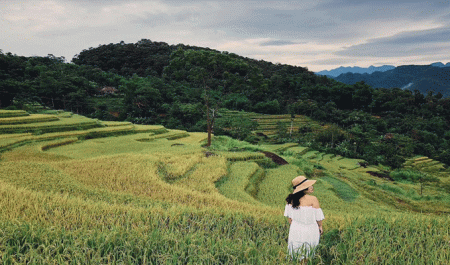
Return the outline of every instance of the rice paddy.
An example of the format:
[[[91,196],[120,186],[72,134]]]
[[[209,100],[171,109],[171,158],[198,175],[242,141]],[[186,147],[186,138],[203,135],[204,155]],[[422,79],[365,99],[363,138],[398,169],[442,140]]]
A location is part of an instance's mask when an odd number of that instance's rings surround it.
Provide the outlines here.
[[[0,125],[25,124],[30,123],[43,122],[54,121],[59,120],[59,118],[53,115],[39,114],[35,114],[33,115],[26,116],[12,117],[4,118],[0,118]]]
[[[225,117],[230,116],[240,116],[245,117],[257,122],[258,126],[254,133],[256,134],[260,133],[271,138],[276,138],[278,135],[277,126],[280,124],[286,127],[286,133],[297,132],[301,128],[307,125],[314,130],[319,130],[323,127],[316,122],[303,115],[297,115],[294,117],[288,114],[280,115],[276,115],[260,114],[251,112],[237,111],[226,110],[222,110],[221,115]]]
[[[31,114],[21,111],[0,111],[0,118],[22,120],[27,116],[29,123],[2,124],[5,128],[0,135],[0,264],[292,264],[287,254],[287,239],[289,226],[283,215],[284,199],[292,190],[290,182],[297,175],[304,174],[317,180],[314,194],[319,200],[326,217],[324,224],[325,231],[315,257],[308,264],[450,264],[450,194],[441,189],[438,184],[428,186],[421,197],[415,183],[393,181],[376,177],[368,173],[381,171],[377,166],[361,167],[358,160],[322,153],[294,144],[256,146],[222,137],[213,137],[213,149],[203,148],[207,133],[195,133],[168,129],[158,125],[136,125],[124,122],[103,122],[63,112],[51,112],[47,114]],[[447,172],[438,161],[431,161],[427,158],[416,158],[406,162],[404,167],[422,165],[416,170],[425,170],[445,181]],[[284,158],[290,164],[280,166],[272,163],[261,151],[270,151]]]
[[[260,168],[255,162],[235,162],[230,167],[230,171],[226,179],[222,182],[217,185],[220,192],[229,198],[235,200],[244,202],[248,202],[254,204],[258,204],[258,202],[255,198],[251,196],[251,193],[247,193],[248,188],[250,184],[249,182],[256,173],[257,175]]]
[[[30,115],[25,111],[23,110],[0,110],[0,118],[17,117],[21,117]]]
[[[3,133],[26,132],[39,133],[55,132],[82,129],[87,129],[91,128],[100,127],[99,121],[91,119],[76,115],[76,117],[72,117],[69,119],[59,119],[52,121],[48,121],[42,122],[38,119],[34,121],[31,119],[29,123],[23,124],[12,124],[10,120],[8,124],[4,125],[0,125],[0,132]],[[35,117],[33,116],[38,114],[33,114],[29,116]],[[16,117],[12,118],[16,120]]]
[[[408,169],[418,170],[429,173],[434,173],[440,176],[441,177],[445,177],[445,178],[450,176],[450,171],[446,168],[444,164],[438,161],[431,159],[427,157],[419,157],[417,158],[413,158],[406,160],[404,164],[403,163],[403,168]]]

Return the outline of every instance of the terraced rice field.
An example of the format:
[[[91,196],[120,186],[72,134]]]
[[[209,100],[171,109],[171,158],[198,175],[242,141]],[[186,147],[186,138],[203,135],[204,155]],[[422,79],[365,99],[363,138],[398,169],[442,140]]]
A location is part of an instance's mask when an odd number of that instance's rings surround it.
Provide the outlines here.
[[[18,117],[28,116],[29,115],[26,111],[20,110],[0,110],[0,118]]]
[[[288,149],[292,149],[294,147],[298,147],[298,144],[296,143],[284,143],[286,144],[270,145],[261,145],[260,147],[265,150],[271,152],[280,152],[284,151]]]
[[[31,123],[44,122],[55,121],[59,120],[59,118],[53,115],[39,114],[35,114],[33,115],[24,116],[12,117],[4,118],[0,118],[0,125],[9,125],[24,124]]]
[[[220,183],[216,182],[218,187],[219,191],[227,197],[234,200],[251,203],[252,204],[260,204],[255,198],[251,196],[251,193],[247,193],[248,188],[251,184],[251,180],[255,175],[259,174],[260,169],[259,165],[254,162],[236,162],[231,165],[229,169],[230,171],[226,178],[223,179]]]
[[[215,145],[217,150],[203,148],[207,133],[194,133],[167,129],[162,126],[99,121],[61,112],[51,112],[48,116],[59,120],[50,121],[40,118],[26,124],[31,131],[25,131],[20,123],[13,124],[0,134],[0,264],[293,264],[287,254],[288,223],[282,215],[285,197],[292,191],[290,180],[301,173],[317,180],[314,189],[326,217],[324,224],[325,232],[315,255],[308,264],[447,264],[450,259],[450,196],[436,186],[427,187],[423,196],[418,196],[413,183],[397,183],[372,176],[366,172],[379,170],[376,166],[360,167],[357,160],[321,153],[293,144],[257,146],[242,143],[246,151],[231,153],[232,145],[227,145],[223,140]],[[270,163],[261,151],[269,150],[289,161],[288,165],[279,166]],[[427,163],[431,167],[440,165],[424,158],[414,160],[411,164]],[[95,124],[95,128],[79,126],[80,121]],[[15,118],[14,112],[0,112],[6,118]],[[23,112],[17,112],[17,117],[37,117]],[[48,132],[39,128],[49,123],[52,129]]]
[[[60,119],[50,115],[53,121],[43,121],[42,118],[34,116],[40,114],[30,114],[30,119],[35,118],[35,120],[30,120],[30,122],[25,124],[14,124],[13,120],[21,120],[20,117],[8,118],[12,120],[4,123],[0,126],[0,132],[3,133],[26,132],[38,133],[56,132],[72,130],[81,129],[88,129],[92,128],[101,127],[99,121],[83,117],[84,116],[75,115],[69,119]]]
[[[438,161],[431,159],[427,157],[420,157],[416,158],[408,159],[403,165],[404,168],[415,169],[419,169],[425,172],[435,173],[439,173],[448,174],[448,169],[447,171],[444,164]]]
[[[219,156],[224,157],[229,161],[235,162],[238,161],[260,160],[261,160],[265,159],[265,155],[261,153],[251,152],[230,152],[216,151],[213,153]]]
[[[361,169],[361,165],[358,163],[364,162],[364,160],[358,159],[351,159],[345,158],[341,156],[337,156],[333,154],[327,154],[317,151],[308,151],[303,153],[301,157],[313,163],[324,164],[330,166],[334,165],[340,169],[351,170]],[[369,168],[372,170],[379,171],[375,168]],[[286,152],[289,153],[290,149]]]
[[[251,112],[247,112],[233,111],[230,110],[221,112],[223,116],[243,116],[255,121],[258,123],[258,126],[254,133],[261,133],[271,138],[277,137],[277,128],[278,122],[286,126],[287,133],[294,132],[307,125],[316,130],[320,130],[322,127],[317,122],[313,121],[307,117],[302,115],[298,115],[293,118],[289,114],[283,115],[276,115],[260,114]]]

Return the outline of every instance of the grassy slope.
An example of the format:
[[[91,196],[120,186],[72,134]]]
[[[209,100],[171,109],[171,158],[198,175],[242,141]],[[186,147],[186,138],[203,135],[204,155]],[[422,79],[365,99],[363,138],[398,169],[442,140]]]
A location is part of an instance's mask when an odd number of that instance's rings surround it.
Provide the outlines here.
[[[189,264],[290,264],[286,258],[288,225],[282,216],[284,197],[289,193],[289,181],[298,174],[304,173],[317,179],[315,192],[326,215],[325,230],[314,264],[444,264],[450,259],[450,239],[447,194],[434,187],[429,187],[422,197],[414,197],[410,190],[418,189],[416,184],[396,183],[375,178],[365,172],[378,169],[357,167],[358,161],[315,152],[293,145],[252,147],[246,149],[276,151],[291,164],[278,167],[265,167],[260,153],[248,151],[244,153],[222,151],[206,158],[204,147],[200,147],[207,134],[167,130],[158,126],[139,126],[98,122],[103,126],[132,126],[130,130],[104,133],[88,133],[91,129],[43,134],[0,135],[0,145],[14,137],[27,137],[23,142],[10,145],[1,153],[0,192],[0,263],[66,263]],[[67,115],[65,125],[73,117]]]

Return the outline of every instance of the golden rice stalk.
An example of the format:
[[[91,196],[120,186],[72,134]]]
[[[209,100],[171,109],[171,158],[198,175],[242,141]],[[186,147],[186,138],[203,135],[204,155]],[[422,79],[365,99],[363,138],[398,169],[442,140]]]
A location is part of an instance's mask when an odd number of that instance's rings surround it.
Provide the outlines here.
[[[280,207],[286,204],[284,200],[288,194],[292,192],[292,186],[291,182],[293,178],[303,173],[296,165],[287,164],[274,169],[267,169],[265,178],[262,181],[259,186],[259,191],[257,197],[260,201],[268,205]]]
[[[0,137],[0,147],[1,149],[10,147],[11,146],[25,142],[32,140],[33,138],[30,133],[26,133],[24,134],[16,134],[12,135],[15,137],[7,137],[4,135],[0,135],[3,137]]]
[[[227,174],[227,163],[225,158],[217,156],[212,156],[208,157],[202,157],[201,161],[196,167],[194,171],[190,174],[175,184],[195,191],[199,191],[203,193],[219,193],[214,183]]]
[[[229,161],[235,162],[238,161],[242,161],[255,160],[264,159],[265,157],[266,156],[262,153],[256,152],[235,152],[219,151],[215,151],[214,154],[225,158]]]
[[[228,198],[244,202],[248,202],[254,204],[258,204],[260,203],[256,200],[245,191],[248,186],[250,185],[249,180],[260,168],[255,162],[235,162],[230,167],[230,171],[227,177],[226,176],[226,181],[222,183],[219,187],[219,191]]]
[[[175,155],[171,154],[160,158],[160,160],[164,165],[167,172],[170,176],[177,178],[182,177],[189,170],[199,163],[201,163],[204,156],[204,154],[200,153],[193,153],[195,154],[179,155]]]
[[[100,123],[108,127],[121,126],[127,125],[131,125],[133,123],[129,122],[115,121],[103,121]]]
[[[124,132],[128,132],[133,131],[135,125],[124,125],[126,126],[103,127],[84,130],[78,130],[62,132],[50,133],[34,136],[34,140],[45,140],[59,138],[64,137],[79,136],[77,137],[86,136],[91,136],[92,138],[99,137],[104,137]]]
[[[25,136],[32,136],[32,134],[30,133],[21,133],[17,134],[0,134],[0,142],[3,139],[13,138],[17,138]]]
[[[26,116],[14,117],[4,118],[0,118],[0,125],[6,125],[25,124],[34,123],[45,122],[56,121],[60,119],[56,116],[54,115],[42,114],[33,114]]]
[[[26,111],[22,110],[1,110],[0,108],[0,118],[15,117],[27,116],[29,115]]]
[[[206,141],[207,137],[207,133],[199,132],[189,132],[189,136],[183,138],[177,139],[176,143],[177,142],[182,143],[196,144],[196,145],[205,141]]]
[[[163,133],[168,131],[164,126],[160,125],[141,125],[135,124],[135,132],[139,133],[148,132],[152,132]]]
[[[66,130],[71,129],[92,127],[96,127],[100,126],[98,121],[90,119],[66,119],[50,122],[45,122],[28,124],[8,125],[0,125],[0,132],[5,133],[11,133],[19,131],[38,131],[40,130],[45,131]]]
[[[73,143],[78,141],[78,138],[76,137],[72,137],[68,138],[62,139],[56,141],[46,142],[45,144],[41,145],[41,150],[44,151],[49,150],[47,149],[58,147],[64,145]]]

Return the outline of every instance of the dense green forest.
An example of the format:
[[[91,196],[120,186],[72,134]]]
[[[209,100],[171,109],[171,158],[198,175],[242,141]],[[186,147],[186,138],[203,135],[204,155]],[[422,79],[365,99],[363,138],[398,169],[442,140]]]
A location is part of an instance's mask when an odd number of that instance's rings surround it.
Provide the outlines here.
[[[397,88],[374,88],[366,83],[345,84],[323,76],[318,76],[304,68],[244,58],[235,54],[203,48],[142,40],[133,44],[122,43],[103,45],[82,51],[72,59],[72,63],[65,63],[64,58],[52,56],[42,57],[26,57],[0,52],[0,107],[10,109],[27,108],[36,103],[50,108],[63,109],[105,120],[124,120],[145,124],[161,124],[167,127],[192,131],[206,131],[206,114],[212,114],[216,122],[215,132],[226,134],[231,132],[219,128],[234,125],[251,128],[251,121],[242,117],[230,121],[220,115],[220,108],[276,114],[306,115],[324,124],[332,124],[319,133],[313,133],[307,125],[294,133],[277,139],[278,142],[298,142],[319,150],[354,158],[361,158],[371,163],[399,167],[406,158],[421,154],[450,165],[450,100],[439,93],[404,90]],[[241,130],[245,135],[233,134],[233,136],[253,142],[259,140],[249,134],[249,130]],[[113,93],[108,94],[101,92],[104,87],[114,88]]]

